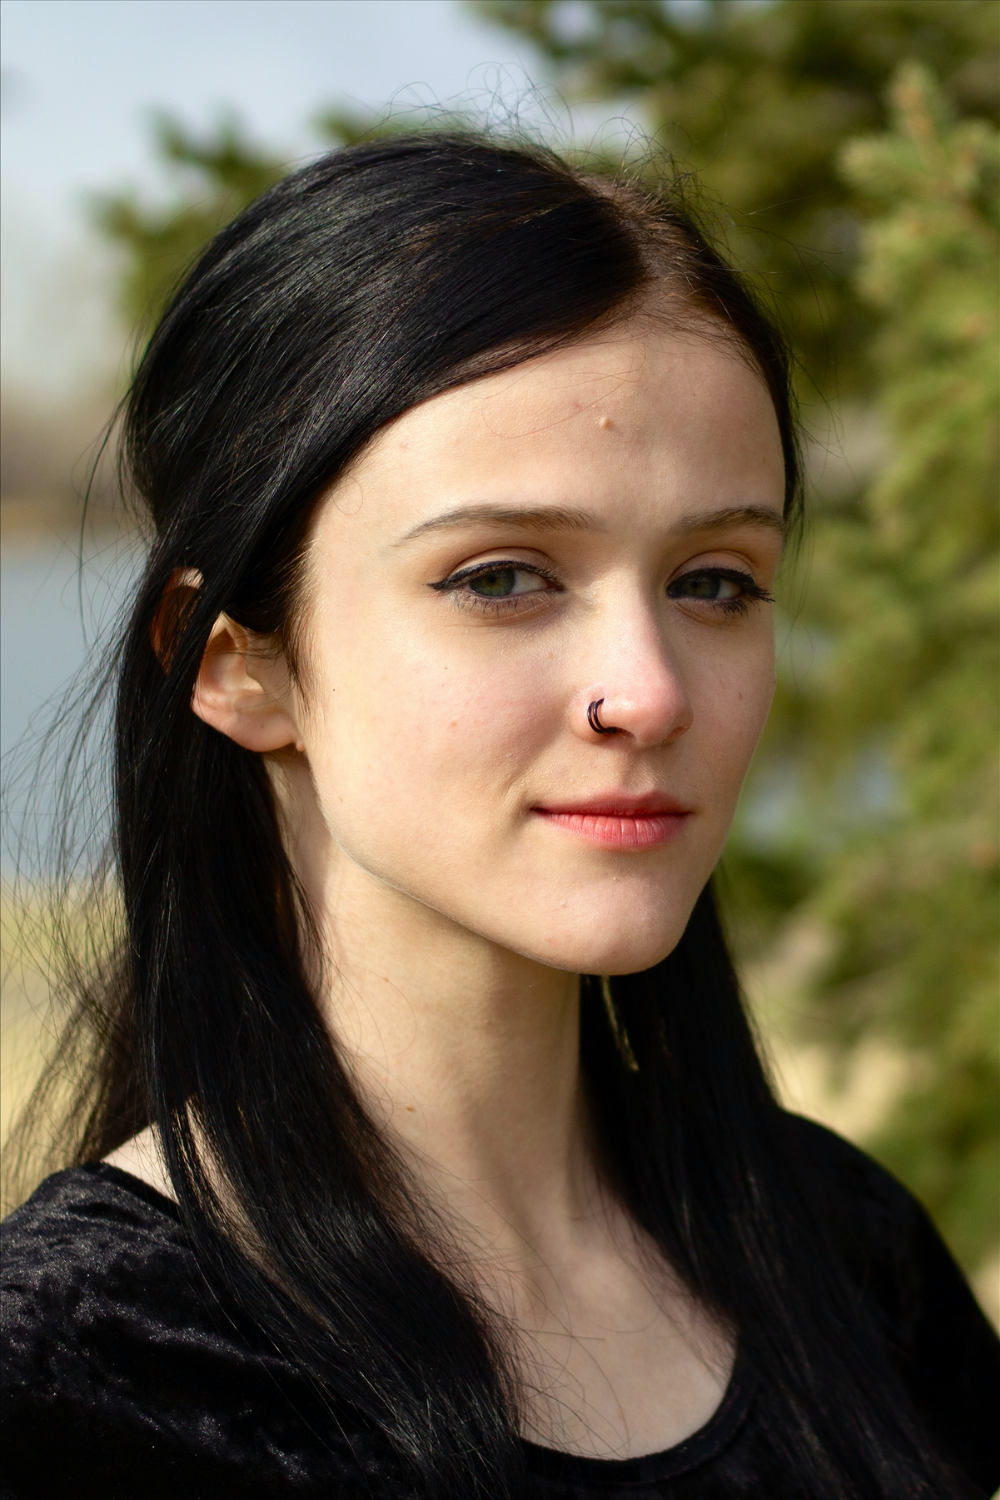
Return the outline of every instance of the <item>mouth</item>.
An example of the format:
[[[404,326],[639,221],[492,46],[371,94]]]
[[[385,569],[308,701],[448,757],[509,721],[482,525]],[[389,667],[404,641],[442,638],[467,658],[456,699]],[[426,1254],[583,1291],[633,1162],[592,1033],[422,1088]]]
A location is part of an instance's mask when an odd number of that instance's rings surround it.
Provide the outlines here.
[[[570,803],[557,803],[533,806],[532,812],[552,826],[593,845],[619,851],[639,851],[662,846],[672,841],[680,832],[691,811],[674,799],[659,793],[632,795],[620,793],[610,793]]]

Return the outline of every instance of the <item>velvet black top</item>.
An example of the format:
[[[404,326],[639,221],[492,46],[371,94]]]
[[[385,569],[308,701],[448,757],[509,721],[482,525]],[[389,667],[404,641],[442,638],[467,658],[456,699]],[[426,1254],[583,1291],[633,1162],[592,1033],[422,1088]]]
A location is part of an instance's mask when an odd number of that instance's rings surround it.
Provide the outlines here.
[[[19,1500],[66,1495],[76,1500],[179,1500],[280,1497],[404,1500],[410,1493],[377,1435],[346,1427],[336,1432],[296,1368],[266,1346],[260,1332],[205,1283],[172,1203],[133,1176],[102,1164],[52,1175],[3,1225],[4,1496]],[[924,1211],[899,1184],[867,1157],[824,1129],[792,1119],[822,1190],[831,1236],[855,1277],[869,1314],[883,1323],[910,1391],[940,1449],[983,1495],[992,1495],[1000,1481],[1000,1344]],[[525,1444],[531,1500],[732,1500],[797,1496],[795,1476],[781,1471],[759,1415],[753,1374],[739,1359],[720,1409],[699,1432],[664,1453],[626,1460],[588,1460]]]

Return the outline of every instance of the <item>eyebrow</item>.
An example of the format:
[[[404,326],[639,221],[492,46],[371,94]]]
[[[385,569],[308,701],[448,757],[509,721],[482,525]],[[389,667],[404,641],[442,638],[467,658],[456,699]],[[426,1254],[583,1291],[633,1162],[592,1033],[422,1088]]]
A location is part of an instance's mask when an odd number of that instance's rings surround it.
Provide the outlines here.
[[[401,538],[401,542],[407,542],[427,533],[473,523],[502,526],[515,526],[537,530],[603,530],[603,524],[592,514],[584,510],[557,506],[530,507],[497,506],[489,504],[479,504],[459,507],[420,524]]]
[[[555,506],[534,507],[495,506],[488,503],[459,507],[423,522],[401,538],[399,545],[429,533],[469,524],[482,524],[538,530],[605,530],[603,524],[587,510]],[[743,526],[768,530],[784,537],[786,530],[784,518],[775,510],[761,506],[747,505],[691,514],[681,517],[670,530],[683,535]]]
[[[783,537],[786,532],[786,524],[783,516],[775,510],[762,506],[747,505],[725,508],[710,513],[693,513],[680,519],[671,529],[684,534],[746,526],[769,530]]]

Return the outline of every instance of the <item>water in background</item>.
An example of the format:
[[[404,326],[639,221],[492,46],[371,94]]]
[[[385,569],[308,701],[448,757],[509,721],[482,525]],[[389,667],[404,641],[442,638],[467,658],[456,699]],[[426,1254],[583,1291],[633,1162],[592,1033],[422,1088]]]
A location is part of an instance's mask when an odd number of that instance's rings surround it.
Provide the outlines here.
[[[0,751],[3,774],[3,824],[0,857],[5,878],[17,867],[28,879],[43,874],[56,816],[61,760],[80,711],[73,699],[83,688],[86,677],[106,662],[118,614],[129,593],[143,555],[135,538],[92,537],[81,546],[80,539],[46,535],[15,537],[0,548]],[[106,754],[90,760],[82,790],[99,822],[107,805],[108,765]],[[94,739],[95,747],[102,731],[98,724]],[[45,738],[56,723],[55,735]]]

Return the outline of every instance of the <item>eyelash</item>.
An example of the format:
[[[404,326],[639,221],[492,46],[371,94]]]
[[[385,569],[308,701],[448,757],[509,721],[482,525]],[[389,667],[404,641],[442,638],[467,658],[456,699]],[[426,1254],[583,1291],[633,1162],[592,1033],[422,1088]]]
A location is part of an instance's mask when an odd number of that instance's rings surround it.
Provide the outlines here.
[[[551,592],[564,592],[563,587],[554,575],[538,566],[511,559],[494,559],[462,570],[431,586],[435,591],[455,593],[457,602],[463,607],[475,609],[482,613],[509,615],[515,613],[522,605],[524,601],[535,598],[541,591],[492,599],[471,594],[462,597],[459,592],[462,586],[479,577],[506,569],[512,569],[539,577],[549,584]]]
[[[513,559],[495,559],[462,570],[430,586],[436,591],[453,593],[462,607],[475,609],[482,613],[510,615],[516,611],[524,600],[534,598],[537,592],[494,599],[468,594],[464,598],[459,594],[462,587],[478,577],[508,568],[537,576],[551,585],[551,592],[564,592],[563,587],[553,574],[538,566]],[[710,578],[733,583],[741,589],[742,597],[730,600],[702,600],[729,617],[747,615],[752,603],[773,602],[773,595],[757,583],[750,574],[743,571],[718,567],[694,569],[676,579],[666,589],[667,597],[680,600],[684,595],[673,592],[680,584],[695,578]]]
[[[717,567],[694,569],[674,580],[667,588],[667,597],[678,599],[686,596],[672,592],[678,585],[695,578],[707,578],[729,582],[739,587],[742,592],[742,597],[730,600],[709,600],[705,601],[729,617],[748,615],[751,604],[763,602],[774,603],[774,597],[768,590],[757,584],[751,575],[740,570]]]

